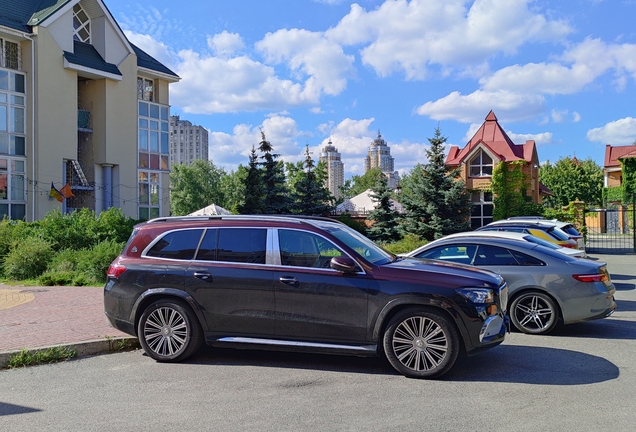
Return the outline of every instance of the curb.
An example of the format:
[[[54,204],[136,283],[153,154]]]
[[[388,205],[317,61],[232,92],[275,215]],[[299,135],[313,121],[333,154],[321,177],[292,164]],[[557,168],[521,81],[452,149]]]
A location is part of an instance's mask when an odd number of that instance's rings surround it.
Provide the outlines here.
[[[27,349],[27,351],[34,353],[48,350],[52,348],[64,348],[76,350],[76,358],[93,355],[116,352],[126,349],[140,348],[139,340],[135,337],[114,337],[67,344],[60,344],[49,346]],[[0,352],[0,369],[6,368],[12,355],[22,352],[22,350],[12,350],[8,351]]]

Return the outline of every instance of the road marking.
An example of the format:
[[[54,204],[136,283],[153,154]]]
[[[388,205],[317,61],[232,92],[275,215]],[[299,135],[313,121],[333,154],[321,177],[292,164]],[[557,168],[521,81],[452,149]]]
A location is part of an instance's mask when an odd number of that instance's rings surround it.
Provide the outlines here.
[[[2,310],[17,306],[33,301],[35,297],[33,293],[26,292],[22,292],[19,290],[14,290],[0,289],[0,310]]]

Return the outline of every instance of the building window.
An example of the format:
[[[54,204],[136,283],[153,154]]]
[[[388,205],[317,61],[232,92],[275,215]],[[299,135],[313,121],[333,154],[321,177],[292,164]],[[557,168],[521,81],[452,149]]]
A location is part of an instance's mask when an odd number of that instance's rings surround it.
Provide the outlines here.
[[[160,174],[170,170],[169,160],[170,147],[169,142],[169,107],[140,101],[138,107],[138,158],[139,176],[138,183],[139,219],[151,219],[157,217],[161,214],[160,191]]]
[[[493,170],[493,161],[491,157],[487,155],[484,151],[480,150],[476,156],[470,160],[469,165],[469,177],[491,177]]]
[[[146,101],[154,101],[154,81],[147,79],[138,77],[137,82],[138,99]]]
[[[90,43],[91,32],[90,27],[90,19],[78,2],[73,8],[73,19],[74,33],[73,38],[78,41],[86,43]]]
[[[25,101],[25,75],[18,73],[0,69],[0,219],[5,217],[16,220],[24,219],[26,212],[26,157],[25,114],[26,110]]]
[[[474,229],[487,225],[493,221],[492,215],[494,206],[492,201],[493,197],[492,192],[486,191],[474,191],[471,196],[472,207],[471,212],[471,227]]]
[[[9,69],[20,70],[20,55],[19,44],[15,42],[7,41],[0,38],[0,67],[4,67]]]

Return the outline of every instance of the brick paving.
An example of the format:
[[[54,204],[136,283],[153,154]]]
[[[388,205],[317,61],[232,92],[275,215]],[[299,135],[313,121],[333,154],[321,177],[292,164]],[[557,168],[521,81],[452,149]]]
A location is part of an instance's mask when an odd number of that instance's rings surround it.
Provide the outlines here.
[[[0,284],[0,352],[23,349],[32,349],[48,346],[69,344],[113,337],[129,336],[110,326],[103,312],[103,287],[14,287]]]

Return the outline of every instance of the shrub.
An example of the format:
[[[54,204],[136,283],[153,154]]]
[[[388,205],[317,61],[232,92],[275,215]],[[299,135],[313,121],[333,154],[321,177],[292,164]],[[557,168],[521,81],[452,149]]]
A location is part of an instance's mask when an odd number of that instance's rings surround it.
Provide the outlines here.
[[[53,251],[50,244],[46,240],[36,237],[29,237],[22,241],[13,243],[10,252],[6,255],[3,266],[5,276],[11,279],[20,280],[35,278],[41,275],[46,269],[53,256]]]
[[[335,218],[339,221],[343,223],[357,231],[365,235],[367,234],[367,227],[364,223],[354,220],[349,213],[344,213]]]
[[[105,282],[108,268],[112,262],[121,252],[126,243],[122,242],[117,242],[113,240],[107,240],[99,243],[83,254],[81,260],[77,265],[77,270],[84,275],[90,280],[101,284]]]
[[[380,243],[379,245],[383,248],[390,252],[395,254],[406,253],[411,251],[427,243],[427,241],[422,239],[417,236],[412,234],[408,234],[400,240],[396,242],[392,243]]]

